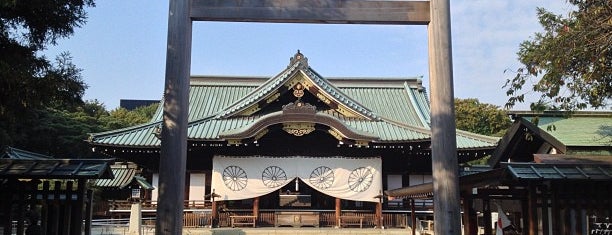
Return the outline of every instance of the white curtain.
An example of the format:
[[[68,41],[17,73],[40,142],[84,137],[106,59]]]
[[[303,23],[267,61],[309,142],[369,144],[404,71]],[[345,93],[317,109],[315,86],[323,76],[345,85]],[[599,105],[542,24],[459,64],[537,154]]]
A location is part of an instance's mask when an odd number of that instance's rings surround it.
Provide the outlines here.
[[[330,196],[348,200],[378,202],[377,197],[382,191],[381,157],[365,158],[331,157],[305,157],[301,156],[285,157],[274,157],[252,156],[247,157],[215,156],[213,160],[212,189],[221,196],[218,200],[241,200],[260,196],[277,191],[285,185],[294,181],[296,177],[300,179],[312,188]]]

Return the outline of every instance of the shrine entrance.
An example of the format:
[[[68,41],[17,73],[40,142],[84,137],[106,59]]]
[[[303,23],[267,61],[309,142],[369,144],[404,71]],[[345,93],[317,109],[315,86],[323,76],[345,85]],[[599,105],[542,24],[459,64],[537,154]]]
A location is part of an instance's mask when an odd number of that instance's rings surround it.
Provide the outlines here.
[[[191,41],[192,21],[280,22],[299,23],[374,24],[405,24],[428,25],[431,39],[429,43],[430,54],[431,106],[433,177],[436,190],[434,194],[434,210],[439,210],[440,214],[453,215],[436,217],[436,232],[442,234],[453,231],[460,231],[460,220],[457,161],[453,156],[457,156],[453,101],[452,68],[450,30],[450,0],[420,1],[341,1],[337,0],[313,1],[280,0],[258,1],[186,1],[172,0],[170,4],[165,94],[164,92],[164,120],[161,131],[160,183],[169,187],[160,191],[160,201],[168,202],[158,207],[158,217],[167,218],[157,223],[156,230],[180,234],[182,222],[182,201],[184,197],[185,166],[187,158],[188,98],[191,57]]]

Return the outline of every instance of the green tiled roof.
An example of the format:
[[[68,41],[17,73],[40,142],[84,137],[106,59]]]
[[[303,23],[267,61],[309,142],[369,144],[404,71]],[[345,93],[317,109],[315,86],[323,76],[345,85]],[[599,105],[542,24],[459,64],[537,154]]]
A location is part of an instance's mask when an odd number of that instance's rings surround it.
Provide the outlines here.
[[[30,179],[88,179],[103,178],[108,179],[113,177],[111,170],[109,166],[115,159],[0,159],[0,179],[5,178]]]
[[[141,186],[144,189],[150,190],[154,188],[144,177],[137,175],[139,169],[132,167],[127,167],[119,165],[112,165],[111,170],[115,178],[109,179],[97,179],[94,185],[95,187],[106,188],[113,188],[122,189],[130,185],[136,184]]]
[[[567,146],[611,146],[612,139],[612,112],[578,112],[568,116],[558,113],[554,116],[553,113],[535,114],[531,116],[521,115],[522,118],[531,121],[534,116],[538,116],[538,127],[551,135]]]
[[[51,156],[41,154],[27,151],[7,146],[0,154],[0,160],[1,158],[10,159],[25,159],[36,160],[53,159],[53,157]]]
[[[355,132],[374,137],[373,143],[403,143],[428,141],[431,136],[430,130],[429,101],[420,80],[415,78],[323,78],[307,65],[306,61],[296,60],[278,75],[268,79],[261,77],[191,77],[190,96],[188,141],[225,141],[221,136],[246,128],[265,117],[266,113],[255,113],[245,116],[244,111],[267,100],[276,92],[288,89],[288,82],[294,82],[297,76],[316,87],[317,91],[358,116],[345,116],[333,109],[317,110],[317,115],[328,115]],[[93,145],[141,148],[159,148],[160,140],[153,135],[161,126],[161,108],[150,123],[114,131],[92,134],[90,140]],[[457,130],[457,148],[462,149],[492,148],[496,146],[498,139]]]
[[[612,166],[604,164],[595,165],[581,164],[572,165],[570,164],[550,164],[528,163],[502,163],[511,173],[514,178],[521,179],[557,180],[608,180],[612,179]]]

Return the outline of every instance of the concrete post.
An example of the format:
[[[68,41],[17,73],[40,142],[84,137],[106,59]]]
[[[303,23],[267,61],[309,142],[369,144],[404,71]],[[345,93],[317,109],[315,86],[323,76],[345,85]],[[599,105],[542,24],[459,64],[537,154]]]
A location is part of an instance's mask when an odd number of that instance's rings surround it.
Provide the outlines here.
[[[141,223],[142,219],[141,212],[141,203],[137,201],[136,201],[131,204],[130,218],[128,232],[129,235],[141,235]]]

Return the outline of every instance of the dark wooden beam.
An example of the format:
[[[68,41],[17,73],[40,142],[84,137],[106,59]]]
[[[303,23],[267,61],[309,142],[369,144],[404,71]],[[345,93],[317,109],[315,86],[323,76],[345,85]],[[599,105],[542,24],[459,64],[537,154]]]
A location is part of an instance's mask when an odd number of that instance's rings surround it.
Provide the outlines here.
[[[264,0],[254,1],[232,0],[193,0],[190,16],[194,21],[215,21],[250,22],[297,23],[367,24],[390,24],[413,25],[428,25],[430,18],[429,1],[359,1],[337,0],[318,0],[314,1],[298,0]]]
[[[169,6],[165,82],[163,116],[163,122],[161,136],[161,145],[159,177],[159,190],[156,225],[156,234],[181,234],[183,225],[183,208],[187,152],[188,104],[191,55],[192,22],[188,16],[190,5],[190,0],[171,0]]]

